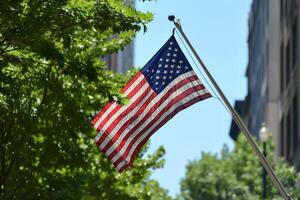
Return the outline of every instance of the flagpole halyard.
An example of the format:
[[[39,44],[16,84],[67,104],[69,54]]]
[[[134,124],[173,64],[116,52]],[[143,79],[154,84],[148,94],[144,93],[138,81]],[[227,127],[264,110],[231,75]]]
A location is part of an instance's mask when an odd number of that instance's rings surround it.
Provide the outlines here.
[[[178,19],[176,20],[174,15],[170,15],[169,17],[168,15],[168,20],[173,22],[175,26],[184,39],[187,44],[204,71],[216,90],[224,104],[232,116],[233,119],[243,133],[253,149],[257,155],[264,168],[265,168],[271,178],[271,179],[273,183],[277,188],[281,195],[285,200],[292,200],[292,199],[278,178],[275,174],[269,162],[260,150],[258,146],[252,137],[250,132],[235,109],[233,108],[224,94],[210,73],[207,68],[203,61],[201,59],[183,31],[180,23]]]

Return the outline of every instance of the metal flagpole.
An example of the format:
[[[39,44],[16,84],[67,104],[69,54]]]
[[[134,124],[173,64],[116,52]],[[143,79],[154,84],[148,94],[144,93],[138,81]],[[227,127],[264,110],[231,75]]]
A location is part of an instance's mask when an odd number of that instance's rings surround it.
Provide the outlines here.
[[[271,178],[272,181],[279,191],[282,197],[286,200],[292,200],[292,199],[285,189],[280,181],[274,172],[268,161],[262,153],[252,137],[249,130],[243,122],[241,118],[236,111],[231,105],[222,91],[212,76],[192,45],[183,31],[180,24],[179,20],[175,21],[175,17],[176,16],[172,15],[167,18],[171,21],[172,21],[179,32],[183,37],[185,41],[188,45],[197,60],[200,64],[202,68],[213,85],[220,96],[224,104],[227,108],[231,114],[235,122],[243,133],[257,155],[264,168],[265,168]]]

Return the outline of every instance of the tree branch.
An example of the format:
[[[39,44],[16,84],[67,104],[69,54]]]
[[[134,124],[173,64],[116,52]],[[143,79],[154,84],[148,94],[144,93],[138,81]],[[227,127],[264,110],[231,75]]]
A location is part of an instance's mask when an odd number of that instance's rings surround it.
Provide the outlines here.
[[[37,112],[39,112],[39,110],[44,104],[45,103],[48,90],[47,83],[44,88],[44,89],[41,102],[39,106],[37,108]],[[46,78],[48,81],[52,67],[50,64],[48,71],[46,73]]]
[[[7,50],[4,50],[8,48],[3,49],[0,53],[0,55],[3,55],[9,52],[14,51],[20,49],[17,47]]]

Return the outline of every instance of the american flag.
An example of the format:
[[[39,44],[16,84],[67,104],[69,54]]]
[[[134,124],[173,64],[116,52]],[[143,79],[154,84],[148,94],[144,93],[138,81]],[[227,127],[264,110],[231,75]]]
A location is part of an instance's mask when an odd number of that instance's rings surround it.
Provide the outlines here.
[[[98,132],[95,139],[96,144],[101,151],[106,154],[119,172],[121,172],[130,166],[139,151],[149,138],[154,133],[177,113],[199,101],[201,101],[212,96],[205,88],[196,75],[188,61],[181,50],[174,36],[171,36],[161,48],[121,91],[129,99],[127,105],[121,105],[115,102],[108,103],[91,122]]]

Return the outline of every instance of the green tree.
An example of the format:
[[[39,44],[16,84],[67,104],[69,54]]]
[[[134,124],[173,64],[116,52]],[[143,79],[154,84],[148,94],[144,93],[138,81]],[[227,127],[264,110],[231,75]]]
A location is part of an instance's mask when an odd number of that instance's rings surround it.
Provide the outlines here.
[[[242,135],[236,143],[233,151],[230,153],[225,145],[220,155],[215,155],[208,153],[202,153],[201,159],[190,162],[187,167],[187,171],[185,176],[181,182],[181,190],[180,199],[189,200],[203,199],[218,200],[226,200],[230,199],[235,200],[256,200],[262,198],[262,167],[256,155],[250,146],[246,141]],[[272,166],[285,187],[294,199],[300,199],[300,191],[297,185],[300,178],[300,173],[298,173],[294,167],[290,166],[282,159],[275,163],[272,156],[273,146],[269,140],[267,145],[268,159],[271,159]],[[268,199],[281,199],[280,195],[275,187],[271,182],[269,176],[267,180]]]
[[[149,178],[152,170],[162,166],[164,150],[160,148],[153,155],[143,156],[147,148],[141,153],[134,164],[135,168],[119,175],[112,167],[111,163],[100,153],[94,144],[93,140],[95,133],[90,124],[91,119],[101,107],[111,100],[116,98],[120,104],[123,100],[119,93],[120,89],[134,72],[124,75],[114,74],[106,70],[105,62],[101,58],[106,55],[118,51],[131,42],[137,32],[141,30],[146,30],[146,25],[152,18],[152,13],[143,13],[126,4],[121,0],[0,0],[0,7],[0,185],[1,199],[124,199],[167,199],[167,191],[159,187],[157,183]]]

